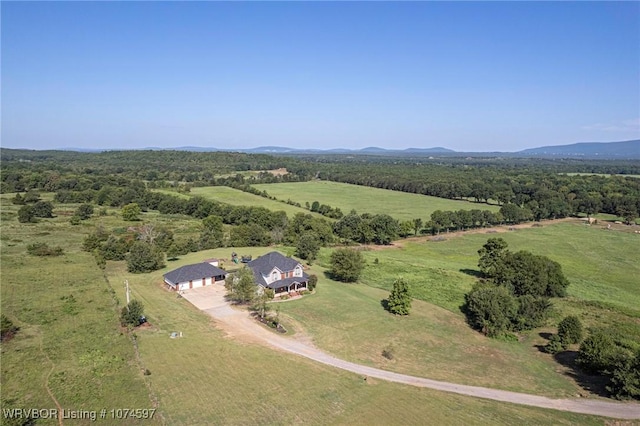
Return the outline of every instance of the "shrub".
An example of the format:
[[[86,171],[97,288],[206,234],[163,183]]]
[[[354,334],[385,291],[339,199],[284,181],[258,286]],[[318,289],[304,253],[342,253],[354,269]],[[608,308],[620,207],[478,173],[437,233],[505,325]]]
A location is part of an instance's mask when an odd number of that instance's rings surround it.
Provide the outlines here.
[[[597,330],[581,343],[577,361],[585,370],[596,373],[603,373],[609,370],[610,366],[614,364],[615,360],[619,358],[620,351],[610,334],[601,330]]]
[[[18,211],[18,219],[20,223],[32,223],[37,221],[34,214],[33,207],[29,205],[23,205]]]
[[[558,335],[562,342],[567,345],[572,344],[580,343],[582,339],[583,333],[582,325],[579,319],[575,316],[567,316],[559,323],[558,328]]]
[[[555,334],[550,337],[548,344],[544,347],[544,348],[546,352],[552,354],[556,354],[566,349],[566,346],[560,337],[556,334]]]
[[[633,357],[629,357],[621,359],[614,368],[611,379],[611,384],[606,388],[616,399],[635,399],[640,400],[640,350],[638,350]]]
[[[387,359],[392,361],[395,357],[395,349],[393,345],[392,344],[388,344],[382,351],[382,356]]]
[[[37,256],[59,256],[64,254],[63,248],[59,247],[50,247],[45,243],[35,243],[27,245],[27,252],[32,255]]]
[[[313,291],[317,285],[318,279],[318,277],[314,274],[313,274],[309,276],[308,285],[308,287],[310,291]]]
[[[124,326],[132,326],[134,327],[140,325],[140,318],[144,315],[143,308],[144,310],[143,303],[133,298],[128,305],[122,308],[121,313],[121,324]]]
[[[5,340],[11,339],[19,329],[17,326],[15,326],[11,320],[3,314],[0,317],[0,341]]]

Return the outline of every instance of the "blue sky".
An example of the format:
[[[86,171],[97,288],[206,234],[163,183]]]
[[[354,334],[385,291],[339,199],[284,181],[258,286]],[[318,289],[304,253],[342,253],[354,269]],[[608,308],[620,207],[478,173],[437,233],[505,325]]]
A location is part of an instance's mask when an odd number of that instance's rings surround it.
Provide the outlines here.
[[[92,148],[125,148],[203,146],[234,149],[270,145],[317,148],[361,148],[369,146],[397,148],[442,146],[460,151],[515,151],[531,147],[590,141],[640,140],[640,2],[275,2],[1,2],[2,81],[2,147],[40,149],[71,147]]]

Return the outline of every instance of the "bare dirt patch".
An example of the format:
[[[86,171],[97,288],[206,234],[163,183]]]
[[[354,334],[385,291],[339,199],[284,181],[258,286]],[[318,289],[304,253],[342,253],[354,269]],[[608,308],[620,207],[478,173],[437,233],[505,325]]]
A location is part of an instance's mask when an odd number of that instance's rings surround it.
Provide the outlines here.
[[[286,168],[278,168],[280,169],[269,170],[268,172],[275,176],[281,176],[285,175],[289,173]]]

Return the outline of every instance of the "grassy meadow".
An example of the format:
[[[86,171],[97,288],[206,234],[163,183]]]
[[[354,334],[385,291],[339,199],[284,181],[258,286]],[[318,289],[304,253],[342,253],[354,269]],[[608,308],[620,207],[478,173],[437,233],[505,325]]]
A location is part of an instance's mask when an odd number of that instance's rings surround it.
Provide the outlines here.
[[[285,211],[289,217],[293,217],[296,213],[301,213],[310,214],[308,210],[285,203],[269,199],[253,194],[228,187],[220,186],[215,186],[211,187],[200,187],[192,188],[190,195],[199,196],[216,201],[239,206],[257,206],[264,207],[273,211]],[[324,217],[316,213],[310,213],[318,217]],[[288,200],[285,197],[283,201]],[[293,198],[290,199],[297,201]]]
[[[108,262],[105,276],[95,265],[93,256],[80,250],[83,237],[99,225],[123,234],[129,226],[149,222],[171,225],[177,237],[197,235],[200,221],[177,215],[143,214],[141,223],[123,222],[115,208],[74,227],[68,222],[74,206],[56,206],[54,219],[44,219],[36,224],[18,224],[16,216],[17,208],[8,201],[13,194],[5,194],[1,206],[1,310],[21,328],[13,340],[2,343],[2,407],[56,407],[46,387],[65,409],[150,408],[157,399],[160,411],[151,424],[355,424],[514,424],[602,424],[602,419],[476,399],[375,380],[363,381],[360,376],[226,336],[207,315],[162,287],[162,274],[179,266],[212,257],[229,259],[232,251],[256,257],[274,248],[226,248],[192,253],[168,263],[164,269],[148,274],[128,274],[125,262]],[[308,333],[319,347],[344,358],[380,368],[443,380],[556,396],[574,396],[581,391],[558,364],[534,347],[542,339],[534,333],[518,344],[488,339],[469,329],[457,307],[472,284],[478,249],[490,235],[471,234],[436,242],[406,240],[398,247],[364,252],[368,264],[360,284],[348,285],[331,281],[322,274],[331,250],[325,248],[310,271],[321,278],[316,294],[281,304],[283,323],[294,332]],[[634,313],[639,305],[637,253],[637,234],[612,233],[569,223],[501,234],[514,250],[526,249],[549,256],[561,262],[570,281],[570,299],[557,309],[619,321],[629,321],[627,316],[614,317],[603,308],[583,304],[584,300],[597,300]],[[133,296],[143,302],[151,327],[135,330],[141,360],[137,362],[132,341],[119,327],[118,311],[125,299],[123,281],[129,280]],[[381,303],[399,272],[414,285],[417,299],[411,316],[399,319],[382,310]],[[65,248],[65,256],[46,258],[26,255],[26,244],[38,241]],[[395,359],[383,358],[380,352],[391,344]],[[169,339],[170,332],[182,331],[183,338]],[[595,262],[595,250],[609,262]],[[294,253],[292,248],[278,248],[285,254]]]
[[[573,223],[562,223],[498,234],[465,234],[440,241],[406,240],[386,249],[363,251],[367,264],[359,284],[340,284],[325,278],[321,280],[316,295],[297,302],[283,305],[283,311],[290,315],[312,336],[319,347],[352,361],[392,370],[436,379],[557,396],[570,396],[582,391],[571,377],[572,372],[556,362],[553,357],[540,351],[539,347],[547,343],[539,332],[555,332],[553,325],[567,314],[577,314],[587,326],[615,326],[640,340],[640,265],[635,261],[640,257],[638,235],[608,231]],[[519,343],[488,339],[469,328],[460,310],[464,297],[475,281],[473,274],[477,269],[477,251],[488,237],[504,237],[512,250],[527,250],[548,256],[561,263],[570,282],[568,298],[554,300],[555,308],[548,328],[524,334]],[[408,280],[415,298],[411,315],[403,318],[387,314],[380,302],[387,297],[394,281],[399,275]],[[391,361],[382,356],[382,350],[390,344],[396,354]],[[327,266],[330,250],[323,250],[318,260],[319,265]]]
[[[479,204],[466,201],[446,199],[402,192],[335,182],[322,181],[268,184],[258,184],[253,186],[261,191],[266,190],[269,195],[281,200],[291,199],[304,205],[307,201],[311,205],[314,201],[340,208],[345,215],[354,208],[358,213],[386,214],[403,221],[416,218],[429,219],[434,210],[469,210],[474,209],[498,211],[499,207],[495,205]]]
[[[364,251],[368,264],[362,281],[375,287],[390,289],[394,278],[401,275],[413,282],[418,298],[441,306],[456,312],[463,296],[476,280],[472,275],[477,269],[478,256],[477,251],[490,238],[501,237],[507,242],[511,251],[525,250],[547,256],[560,263],[569,280],[568,295],[582,300],[604,302],[620,307],[636,311],[640,315],[640,248],[640,237],[636,234],[605,230],[597,226],[588,227],[580,223],[560,223],[541,226],[500,233],[474,233],[448,237],[446,233],[439,236],[445,241],[405,240],[397,247],[376,251]],[[376,257],[380,260],[378,266],[374,262]]]
[[[423,424],[426,420],[443,424],[510,424],[515,417],[524,424],[538,424],[542,421],[556,424],[595,423],[602,421],[594,417],[542,410],[464,397],[369,379],[365,382],[360,376],[322,365],[306,359],[257,345],[234,340],[218,330],[211,319],[174,293],[163,289],[162,274],[181,265],[197,262],[209,257],[228,258],[230,248],[225,248],[190,254],[168,264],[165,269],[149,274],[134,275],[127,273],[123,262],[109,263],[108,273],[114,283],[129,280],[133,295],[144,303],[147,316],[153,327],[137,332],[143,363],[152,373],[149,377],[152,390],[158,397],[168,424],[299,424]],[[295,319],[285,314],[290,308],[314,305],[319,299],[314,295],[299,300],[280,304],[283,311],[282,318],[288,328],[302,329]],[[236,252],[260,256],[273,248],[233,248]],[[184,337],[170,340],[169,333],[180,330]],[[357,294],[352,296],[360,309],[364,299]],[[381,291],[364,286],[359,286],[375,293]],[[349,287],[333,283],[343,288],[345,296]],[[330,294],[323,289],[319,294]],[[118,297],[124,297],[122,289]]]
[[[97,268],[92,255],[81,251],[80,247],[86,226],[72,227],[65,216],[42,220],[36,224],[19,224],[16,217],[17,209],[3,195],[0,210],[1,218],[1,311],[20,328],[14,339],[1,343],[2,359],[2,408],[56,408],[56,400],[62,408],[69,410],[92,410],[124,408],[153,408],[152,398],[146,387],[142,371],[137,363],[131,339],[119,328],[119,308],[101,270]],[[27,254],[26,246],[34,241],[64,248],[65,255],[57,257],[36,257]],[[127,424],[160,424],[160,416],[155,416],[152,421],[131,421]],[[55,424],[51,421],[40,420],[37,424]]]

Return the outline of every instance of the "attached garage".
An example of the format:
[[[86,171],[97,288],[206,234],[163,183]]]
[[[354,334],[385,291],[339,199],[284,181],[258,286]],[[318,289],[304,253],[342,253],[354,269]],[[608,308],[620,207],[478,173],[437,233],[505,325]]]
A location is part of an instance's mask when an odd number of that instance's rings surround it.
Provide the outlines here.
[[[186,265],[169,272],[164,275],[164,281],[168,288],[175,291],[179,291],[217,284],[224,284],[227,273],[223,270],[205,262],[196,264]]]

